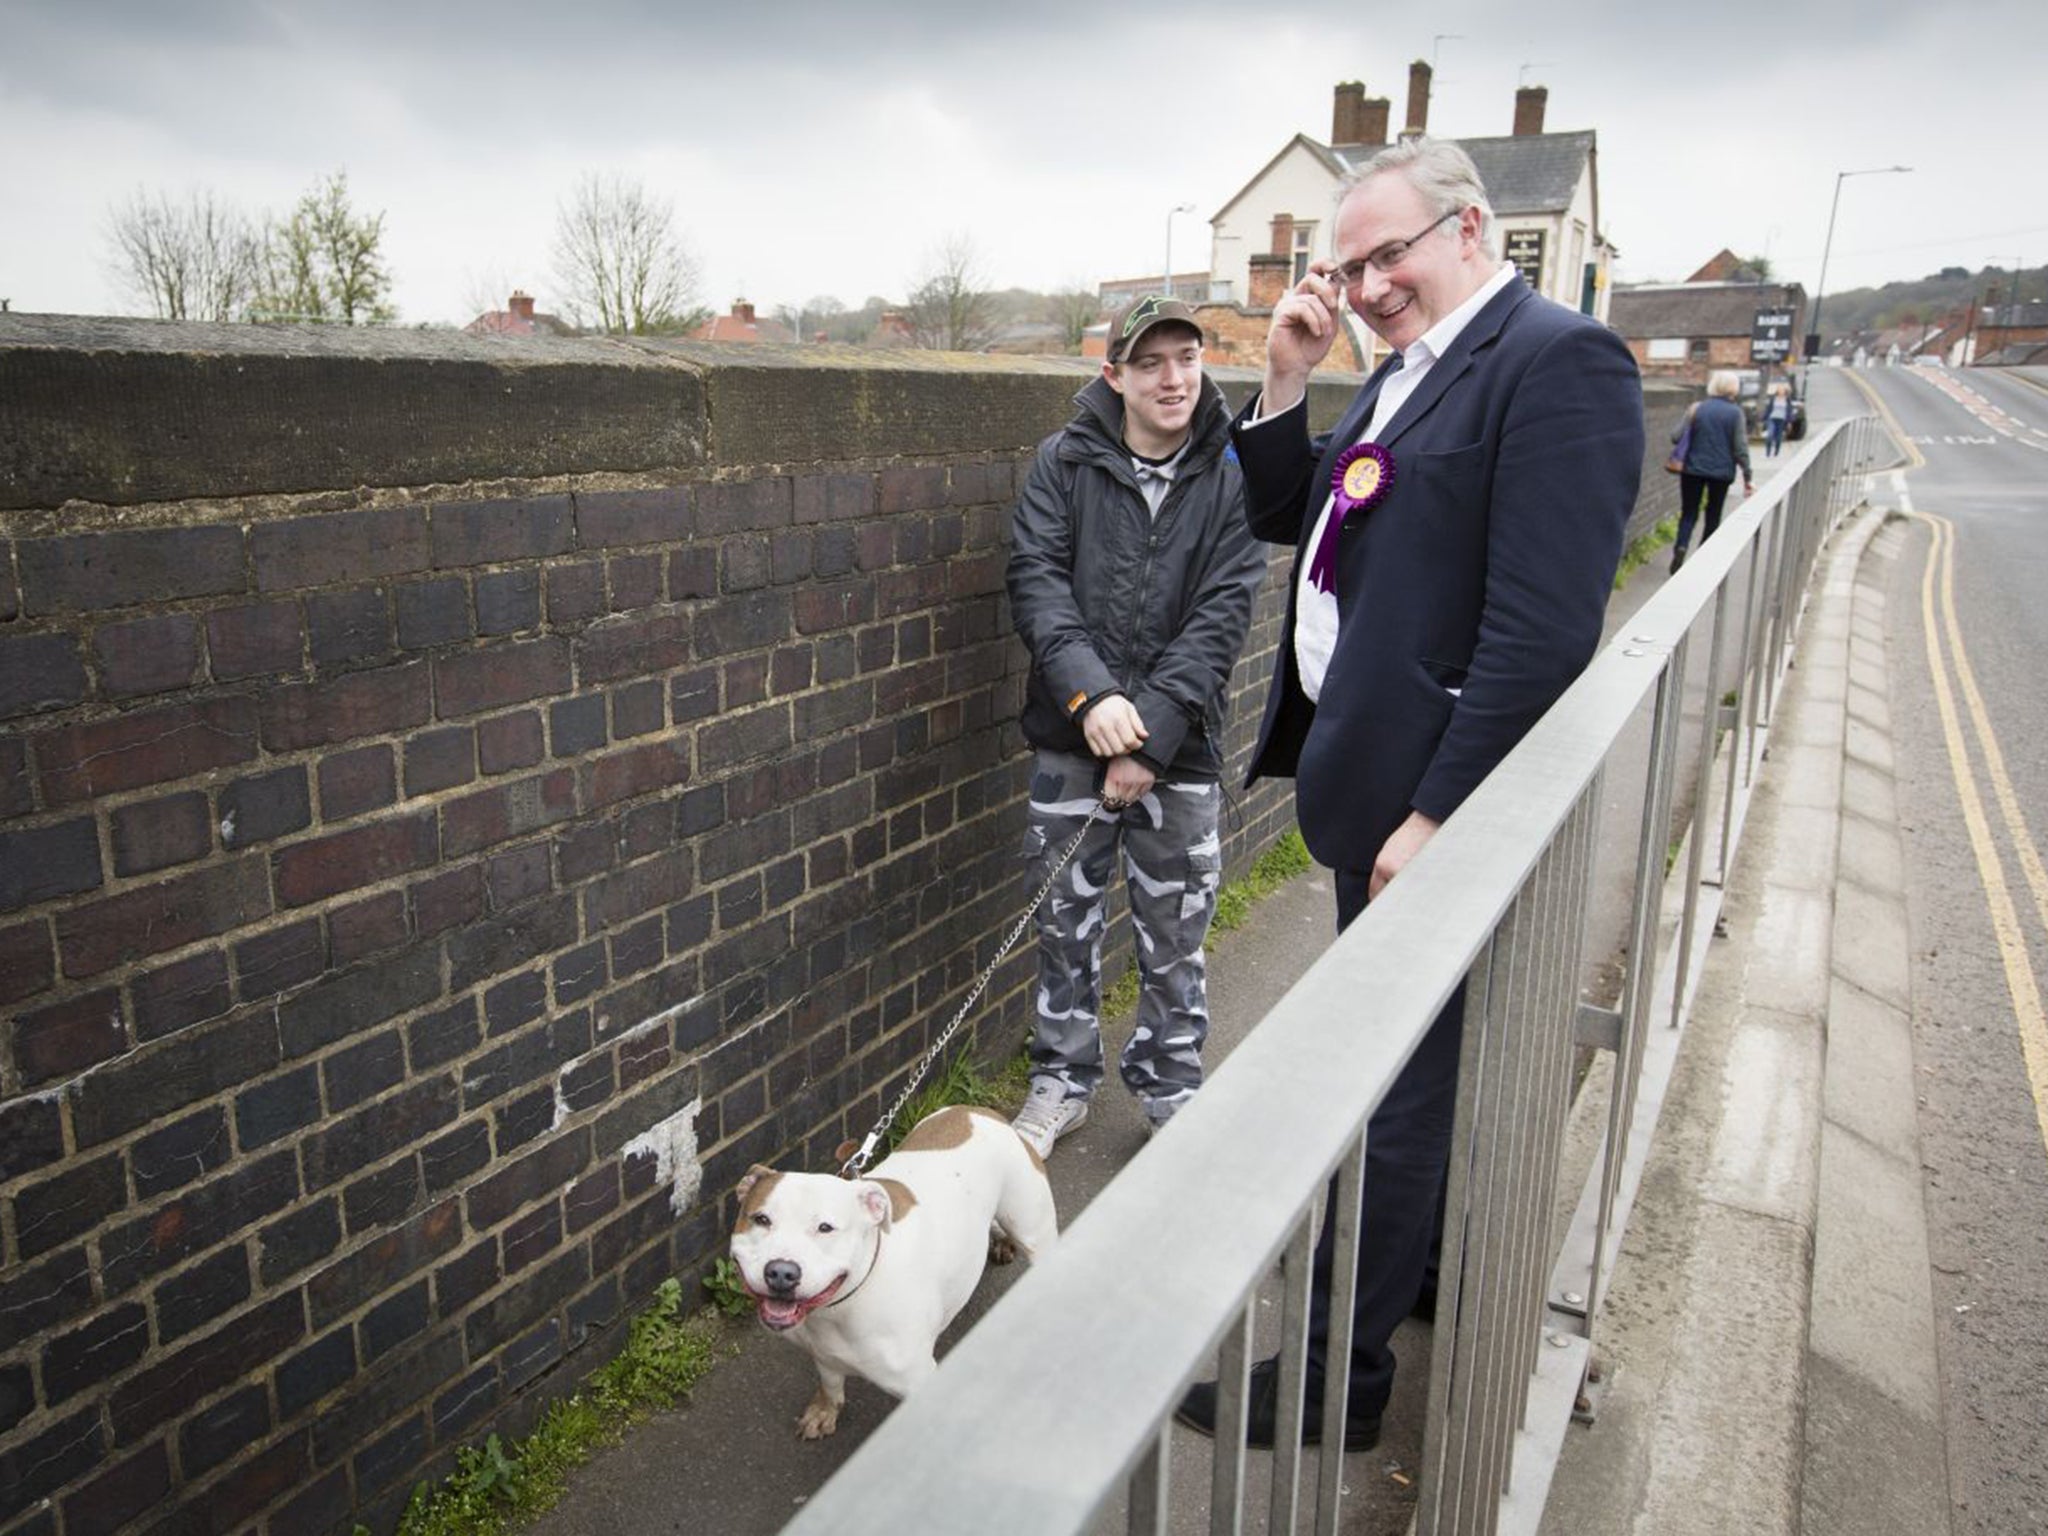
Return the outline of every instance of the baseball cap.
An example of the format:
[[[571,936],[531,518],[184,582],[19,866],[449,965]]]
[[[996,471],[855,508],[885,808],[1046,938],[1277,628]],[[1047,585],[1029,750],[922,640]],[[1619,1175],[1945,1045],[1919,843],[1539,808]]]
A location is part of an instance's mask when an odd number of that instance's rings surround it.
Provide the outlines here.
[[[1174,298],[1156,294],[1140,296],[1112,316],[1107,344],[1106,359],[1111,364],[1119,363],[1133,350],[1144,335],[1157,324],[1172,322],[1186,326],[1201,334],[1201,328],[1188,305]]]

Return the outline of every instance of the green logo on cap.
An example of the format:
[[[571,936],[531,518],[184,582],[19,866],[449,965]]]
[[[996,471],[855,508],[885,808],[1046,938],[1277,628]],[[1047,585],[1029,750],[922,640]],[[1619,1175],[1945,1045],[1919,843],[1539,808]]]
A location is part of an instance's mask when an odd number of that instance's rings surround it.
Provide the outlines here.
[[[1163,308],[1170,301],[1159,295],[1153,295],[1147,297],[1135,307],[1126,318],[1122,330],[1122,336],[1128,337],[1141,327],[1159,317]]]

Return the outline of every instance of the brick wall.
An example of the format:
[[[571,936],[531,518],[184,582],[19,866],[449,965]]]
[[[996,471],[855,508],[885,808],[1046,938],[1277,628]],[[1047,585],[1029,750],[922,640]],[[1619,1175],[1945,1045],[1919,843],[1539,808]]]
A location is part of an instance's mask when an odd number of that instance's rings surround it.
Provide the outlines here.
[[[1032,443],[1064,418],[1083,372],[1053,364],[853,354],[355,335],[0,317],[0,958],[0,1532],[391,1529],[408,1490],[491,1428],[514,1432],[615,1348],[618,1329],[667,1274],[699,1274],[722,1245],[724,1193],[756,1159],[825,1167],[833,1144],[866,1130],[1021,909],[1021,663],[1001,592],[1009,509]],[[982,1055],[1008,1053],[1026,1027],[1028,943],[1003,965],[975,1022]],[[1285,785],[1238,796],[1226,829],[1233,876],[1290,822]],[[1241,766],[1267,675],[1263,657],[1240,667],[1233,743]],[[1279,584],[1261,603],[1253,647],[1273,645]]]
[[[1022,663],[1001,592],[1009,509],[1029,452],[1091,369],[1050,361],[212,327],[0,316],[0,1528],[0,1535],[392,1529],[409,1489],[490,1430],[515,1434],[608,1354],[662,1277],[700,1274],[722,1245],[724,1194],[753,1160],[826,1168],[833,1145],[868,1128],[1021,910]],[[1291,824],[1287,786],[1237,793],[1280,622],[1279,579],[1262,596],[1234,698],[1230,875]],[[999,970],[972,1031],[985,1058],[1013,1050],[1027,1024],[1028,943]],[[1350,394],[1334,379],[1313,396],[1326,422]]]

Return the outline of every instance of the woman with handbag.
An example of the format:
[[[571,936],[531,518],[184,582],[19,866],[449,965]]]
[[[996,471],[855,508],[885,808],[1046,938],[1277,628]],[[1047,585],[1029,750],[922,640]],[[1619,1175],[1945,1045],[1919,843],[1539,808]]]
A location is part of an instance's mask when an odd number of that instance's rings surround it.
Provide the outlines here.
[[[1709,378],[1707,398],[1692,407],[1673,435],[1674,452],[1666,467],[1679,475],[1682,506],[1669,569],[1675,574],[1681,567],[1696,523],[1704,513],[1703,541],[1717,531],[1726,496],[1739,466],[1747,497],[1754,489],[1744,413],[1736,402],[1740,385],[1734,371],[1716,370]]]

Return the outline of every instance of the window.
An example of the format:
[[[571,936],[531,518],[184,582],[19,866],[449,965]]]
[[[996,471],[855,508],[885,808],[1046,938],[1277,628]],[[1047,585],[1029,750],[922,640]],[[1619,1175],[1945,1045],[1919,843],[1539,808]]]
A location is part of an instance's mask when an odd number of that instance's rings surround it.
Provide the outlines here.
[[[1687,338],[1652,338],[1647,343],[1647,360],[1651,362],[1682,362],[1686,360],[1688,352]]]
[[[1298,283],[1306,276],[1313,251],[1314,236],[1316,225],[1296,222],[1292,231],[1292,283]]]

